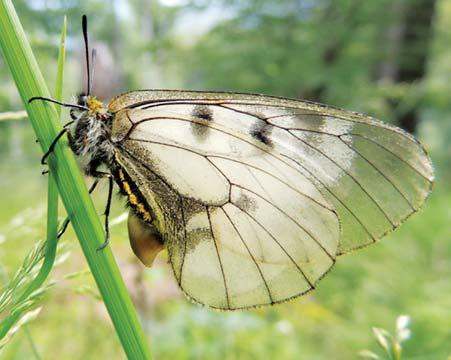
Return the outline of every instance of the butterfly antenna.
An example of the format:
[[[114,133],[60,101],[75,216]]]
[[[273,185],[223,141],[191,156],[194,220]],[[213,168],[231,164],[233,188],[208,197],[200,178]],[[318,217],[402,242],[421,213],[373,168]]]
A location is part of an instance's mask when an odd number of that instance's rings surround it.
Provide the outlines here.
[[[73,104],[61,102],[57,100],[50,98],[38,96],[34,96],[36,97],[31,97],[28,101],[28,103],[31,103],[37,100],[39,100],[54,103],[64,107],[72,108],[81,110],[82,111],[88,111],[89,109],[88,107],[81,105],[77,104]]]
[[[91,71],[90,78],[91,78],[90,82],[90,86],[88,89],[88,94],[91,94],[94,81],[94,77],[96,58],[96,49],[94,48],[92,49],[91,58]]]
[[[84,40],[85,48],[86,61],[87,71],[87,96],[90,95],[91,85],[91,74],[90,70],[89,51],[88,37],[87,26],[87,16],[83,14],[82,19],[82,28]]]

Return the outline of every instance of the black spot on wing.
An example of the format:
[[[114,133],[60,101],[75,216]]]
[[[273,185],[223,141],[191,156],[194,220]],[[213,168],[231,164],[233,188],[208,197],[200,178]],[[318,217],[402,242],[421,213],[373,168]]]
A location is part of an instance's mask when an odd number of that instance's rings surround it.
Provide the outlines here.
[[[209,122],[213,120],[213,113],[210,107],[203,105],[196,105],[193,109],[191,115],[196,118]],[[209,128],[208,123],[203,124],[199,123],[192,123],[191,125],[193,133],[197,136],[202,140],[206,138]]]
[[[192,112],[192,116],[205,120],[210,121],[214,120],[213,119],[213,115],[212,111],[209,106],[203,105],[197,105],[193,108]]]
[[[272,145],[272,141],[271,141],[270,137],[269,137],[273,126],[263,121],[257,121],[252,127],[250,133],[253,138],[265,144],[266,145]]]

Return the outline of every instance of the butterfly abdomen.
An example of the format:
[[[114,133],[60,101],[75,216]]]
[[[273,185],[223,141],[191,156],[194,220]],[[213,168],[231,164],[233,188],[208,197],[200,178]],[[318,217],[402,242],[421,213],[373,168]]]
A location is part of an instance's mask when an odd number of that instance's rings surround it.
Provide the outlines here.
[[[116,162],[112,169],[116,181],[120,189],[120,194],[127,196],[128,205],[132,208],[139,218],[146,222],[150,224],[154,218],[151,211],[150,207],[145,200],[144,196],[141,193],[137,186],[132,180],[125,170]]]

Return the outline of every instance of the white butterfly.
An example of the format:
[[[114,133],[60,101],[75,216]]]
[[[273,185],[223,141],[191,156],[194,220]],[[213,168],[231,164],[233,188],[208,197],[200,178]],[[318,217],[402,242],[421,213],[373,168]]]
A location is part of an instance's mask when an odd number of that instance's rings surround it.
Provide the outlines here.
[[[116,97],[106,106],[89,94],[92,74],[89,69],[87,21],[83,16],[83,30],[87,55],[88,95],[81,95],[77,104],[67,104],[43,97],[31,98],[54,102],[74,108],[69,137],[71,147],[81,159],[85,173],[95,177],[108,177],[110,181],[109,198],[105,212],[108,241],[108,215],[114,178],[130,204],[129,233],[133,250],[146,265],[150,265],[160,249],[167,248],[175,277],[182,290],[195,301],[219,309],[237,309],[278,303],[306,293],[329,271],[338,255],[371,244],[398,226],[410,215],[421,207],[430,191],[433,178],[431,161],[418,141],[402,130],[360,114],[315,103],[270,96],[235,93],[156,90],[133,91]],[[43,159],[49,154],[67,126],[50,147]],[[98,171],[100,165],[106,165],[110,173]]]
[[[429,193],[433,177],[431,162],[421,145],[404,131],[360,114],[309,102],[259,95],[207,92],[147,90],[127,93],[114,98],[107,108],[111,118],[111,150],[115,155],[110,168],[118,165],[130,183],[137,185],[128,197],[139,195],[150,214],[150,220],[167,247],[176,279],[185,293],[197,302],[221,309],[238,309],[281,302],[308,292],[333,266],[336,256],[372,243],[401,224],[408,216],[420,208]],[[135,208],[136,217],[143,219],[143,215]]]

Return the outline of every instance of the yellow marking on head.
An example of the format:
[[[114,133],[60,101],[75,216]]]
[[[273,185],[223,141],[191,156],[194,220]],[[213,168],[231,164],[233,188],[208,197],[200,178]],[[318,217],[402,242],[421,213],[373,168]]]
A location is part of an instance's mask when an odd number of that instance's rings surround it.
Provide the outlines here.
[[[105,112],[106,110],[103,103],[95,97],[93,96],[88,96],[87,102],[87,106],[90,110],[91,111],[95,113]]]

